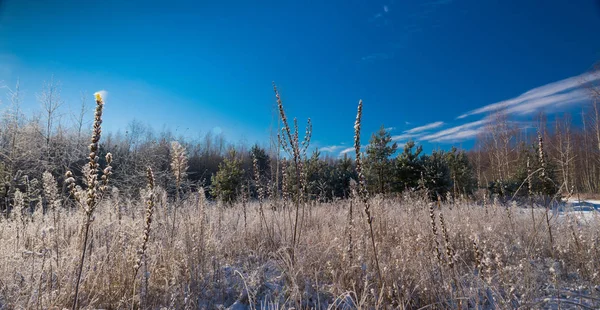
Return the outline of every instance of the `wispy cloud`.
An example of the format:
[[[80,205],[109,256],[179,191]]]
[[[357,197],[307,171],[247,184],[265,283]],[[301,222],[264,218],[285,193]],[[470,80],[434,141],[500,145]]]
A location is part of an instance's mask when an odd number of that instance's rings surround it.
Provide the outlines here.
[[[421,132],[437,128],[444,125],[444,122],[439,121],[437,122],[431,123],[426,125],[413,128],[409,130],[406,130],[405,133],[412,134]]]
[[[590,98],[589,91],[582,89],[577,89],[565,93],[557,94],[535,99],[506,109],[505,113],[512,114],[518,114],[522,115],[529,114],[539,111],[544,108],[554,108],[564,106],[571,104],[584,102]]]
[[[474,138],[485,130],[485,126],[491,119],[486,119],[476,122],[465,124],[469,126],[457,126],[459,127],[463,127],[458,130],[453,130],[453,132],[440,136],[436,138],[430,139],[429,142],[455,142],[467,140]],[[516,127],[514,128],[524,129],[533,128],[532,122],[514,121],[510,121],[508,122]]]
[[[388,127],[384,129],[387,131],[391,131],[396,129],[396,127]]]
[[[393,0],[390,2],[380,7],[380,9],[373,14],[371,16],[368,21],[378,27],[387,26],[391,25],[391,19],[389,18],[390,12],[391,7],[393,3]]]
[[[405,134],[396,135],[392,136],[392,141],[401,141],[416,138],[420,136],[420,134],[416,134],[404,133]]]
[[[462,119],[469,116],[493,112],[505,108],[507,113],[516,113],[525,114],[533,112],[545,107],[555,105],[561,105],[584,101],[586,98],[583,88],[585,83],[592,83],[600,80],[600,75],[587,72],[583,74],[544,85],[530,90],[517,97],[507,100],[490,104],[485,106],[468,112],[459,116],[457,119]]]
[[[466,140],[472,138],[473,138],[479,134],[483,129],[483,127],[479,127],[481,128],[463,130],[434,139],[429,140],[429,142],[454,142]]]
[[[428,130],[434,129],[444,125],[444,122],[439,121],[441,122],[436,122],[417,127],[405,131],[401,134],[392,136],[392,141],[405,141],[411,139],[415,139],[420,137],[426,134]],[[405,122],[409,125],[411,123]]]
[[[431,134],[421,137],[420,140],[431,141],[429,142],[449,141],[456,140],[462,138],[471,137],[477,134],[475,131],[479,131],[483,128],[481,127],[490,121],[487,119],[480,120],[464,124],[450,128]],[[467,133],[462,133],[462,132],[470,131]]]
[[[348,148],[347,148],[343,150],[339,153],[340,156],[346,154],[355,150],[355,148],[354,147],[350,147]]]
[[[485,125],[492,120],[486,115],[500,110],[508,115],[517,116],[529,115],[542,110],[551,111],[578,103],[583,103],[590,100],[590,94],[587,85],[600,82],[600,74],[589,72],[583,74],[534,88],[514,98],[484,106],[461,115],[456,119],[463,119],[469,116],[479,115],[482,119],[462,124],[458,124],[453,127],[437,131],[433,131],[447,124],[440,121],[413,128],[405,131],[401,134],[392,137],[393,141],[412,139],[431,142],[454,142],[472,139],[485,130]],[[523,123],[514,120],[510,121],[516,124]],[[523,129],[528,127],[518,126]]]
[[[344,147],[340,145],[330,145],[332,146],[328,146],[318,149],[321,151],[325,152],[332,153]]]

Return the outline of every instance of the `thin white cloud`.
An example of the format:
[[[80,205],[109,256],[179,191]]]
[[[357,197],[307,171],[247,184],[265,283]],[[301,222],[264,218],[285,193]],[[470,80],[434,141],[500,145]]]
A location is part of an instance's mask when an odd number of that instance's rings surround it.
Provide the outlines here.
[[[354,147],[350,147],[348,148],[347,148],[343,150],[339,153],[340,156],[353,151],[356,149]]]
[[[485,114],[496,112],[500,110],[508,115],[527,115],[540,111],[544,109],[550,111],[570,105],[578,103],[583,103],[590,100],[590,94],[586,86],[590,84],[600,82],[600,74],[592,72],[586,72],[586,73],[541,86],[530,90],[514,98],[484,106],[461,115],[456,119],[462,119],[469,116]],[[490,121],[488,117],[474,121],[431,133],[430,131],[446,124],[443,122],[436,122],[406,130],[403,134],[392,137],[393,141],[405,140],[411,138],[417,138],[422,141],[437,142],[453,142],[467,140],[475,137],[485,129],[484,125]]]
[[[387,131],[391,131],[396,129],[396,127],[388,127],[384,129]]]
[[[563,106],[575,103],[580,103],[589,99],[589,91],[582,89],[577,89],[565,93],[557,94],[531,100],[521,104],[508,108],[505,112],[509,114],[519,114],[521,115],[530,114],[540,110],[543,108],[550,108]]]
[[[444,122],[438,121],[440,122],[436,122],[432,123],[422,126],[413,128],[409,130],[406,130],[405,133],[412,134],[421,132],[437,128],[444,125]]]
[[[572,103],[576,100],[583,100],[581,91],[584,83],[592,83],[600,80],[600,75],[589,72],[541,86],[530,90],[517,97],[507,100],[490,104],[480,108],[467,112],[456,119],[461,119],[469,116],[493,112],[504,108],[509,109],[514,109],[513,112],[518,113],[527,113],[523,111],[535,111],[531,109],[538,109],[547,106],[561,103],[560,100],[566,100],[567,103]]]
[[[440,139],[446,137],[446,139],[451,139],[461,132],[461,131],[470,130],[477,127],[480,127],[490,121],[487,119],[483,119],[481,120],[472,122],[464,124],[450,128],[431,134],[422,137],[419,139],[432,142],[437,141],[441,141]]]
[[[391,137],[392,141],[397,141],[406,140],[419,137],[420,135],[421,134],[417,134],[403,133],[405,134],[395,135]]]
[[[435,139],[429,140],[429,142],[455,142],[469,139],[474,137],[478,135],[483,129],[483,127],[478,127],[480,128],[463,130],[457,132],[440,137]]]
[[[321,151],[325,152],[332,153],[342,148],[344,146],[338,145],[330,145],[332,146],[328,146],[318,149]]]

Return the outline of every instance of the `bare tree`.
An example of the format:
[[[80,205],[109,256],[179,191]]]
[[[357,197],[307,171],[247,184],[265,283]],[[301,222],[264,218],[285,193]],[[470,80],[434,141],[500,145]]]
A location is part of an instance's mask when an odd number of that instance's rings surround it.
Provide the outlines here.
[[[55,82],[53,77],[51,77],[50,81],[44,83],[43,90],[38,96],[38,100],[40,103],[44,113],[45,121],[45,132],[43,133],[46,143],[46,150],[48,165],[51,161],[51,141],[58,109],[62,106],[63,102],[60,96],[61,94],[60,82]]]
[[[90,111],[90,107],[88,106],[86,97],[85,92],[80,92],[80,99],[81,103],[76,115],[72,116],[75,126],[77,134],[77,138],[76,141],[78,146],[82,144],[82,134],[83,128],[90,122],[85,120],[85,115]]]
[[[555,123],[555,131],[553,139],[551,141],[553,145],[552,156],[559,168],[560,175],[566,191],[570,191],[574,187],[573,176],[573,164],[575,157],[572,146],[571,119],[569,114],[565,114],[562,119],[557,117]]]
[[[486,125],[483,144],[488,154],[490,160],[490,164],[493,172],[492,175],[495,180],[502,182],[508,180],[513,170],[511,163],[515,160],[516,156],[512,156],[515,152],[517,128],[509,122],[508,115],[501,110],[496,112],[491,116],[491,120]]]

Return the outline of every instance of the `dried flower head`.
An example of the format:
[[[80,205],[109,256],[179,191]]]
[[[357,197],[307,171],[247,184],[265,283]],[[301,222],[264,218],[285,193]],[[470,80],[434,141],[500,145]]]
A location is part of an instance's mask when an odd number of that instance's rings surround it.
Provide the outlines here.
[[[188,167],[188,161],[185,147],[178,142],[174,140],[171,144],[171,167],[174,175],[176,179],[177,185],[179,186],[185,177]]]

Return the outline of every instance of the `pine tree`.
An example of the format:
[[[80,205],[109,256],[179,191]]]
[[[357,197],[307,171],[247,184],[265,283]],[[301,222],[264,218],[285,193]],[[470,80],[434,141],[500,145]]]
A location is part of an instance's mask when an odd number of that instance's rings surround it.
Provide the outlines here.
[[[308,199],[326,199],[330,194],[329,186],[330,182],[327,181],[330,179],[329,172],[329,167],[324,161],[320,159],[320,151],[317,149],[315,149],[311,157],[306,164],[307,191],[307,195]]]
[[[220,163],[218,172],[212,176],[212,187],[211,194],[230,206],[237,198],[241,184],[242,184],[244,171],[241,167],[241,160],[238,158],[234,148],[229,151],[228,157],[224,159],[222,163]]]
[[[397,151],[397,143],[390,144],[392,141],[391,135],[382,125],[378,131],[372,135],[366,150],[367,156],[367,160],[368,176],[370,180],[374,181],[377,187],[368,190],[377,193],[384,193],[390,182],[390,178],[392,167],[390,157],[392,155]]]
[[[261,178],[268,179],[270,178],[270,162],[271,164],[270,158],[265,149],[261,147],[257,144],[254,144],[250,150],[250,159],[257,158],[258,167]]]
[[[422,152],[422,146],[419,146],[413,151],[415,147],[415,142],[411,140],[404,145],[404,149],[402,153],[398,155],[394,161],[394,172],[393,177],[394,191],[401,192],[407,189],[412,189],[417,188],[423,171],[422,163],[420,159],[420,156]]]
[[[421,160],[423,169],[423,177],[425,186],[430,194],[430,198],[435,199],[438,197],[445,198],[447,193],[452,189],[452,182],[448,165],[445,159],[445,153],[442,151],[433,151],[431,155],[424,155]]]
[[[335,196],[343,198],[348,198],[350,193],[350,185],[351,179],[357,180],[357,176],[353,161],[345,153],[343,158],[339,159],[335,162],[335,165],[330,182]]]
[[[450,174],[453,185],[452,192],[453,190],[453,195],[458,195],[462,194],[467,195],[472,195],[476,187],[476,181],[473,168],[465,152],[461,150],[460,152],[456,147],[452,147],[451,151],[445,154],[445,159],[450,170]]]
[[[259,184],[266,190],[267,186],[267,182],[271,179],[270,158],[265,149],[260,147],[258,144],[254,144],[250,150],[248,155],[249,155],[246,159],[248,162],[248,166],[244,166],[249,168],[244,176],[245,179],[256,179],[256,174],[255,168],[259,169],[258,170],[258,178],[259,176],[258,184],[256,184],[252,190],[252,197],[258,198],[258,188]],[[256,168],[254,165],[254,161],[256,158]]]
[[[528,188],[527,184],[528,170],[530,170],[532,175],[530,176],[531,190],[533,194],[552,197],[558,192],[560,182],[557,173],[557,167],[552,161],[548,161],[544,152],[540,152],[539,145],[533,145],[528,148],[524,148],[519,157],[517,171],[511,180],[509,188],[514,190],[508,192],[509,195],[524,196],[528,195]],[[540,159],[540,153],[544,160],[543,168]],[[530,167],[527,169],[527,159],[529,159]],[[518,187],[520,191],[516,192]]]

